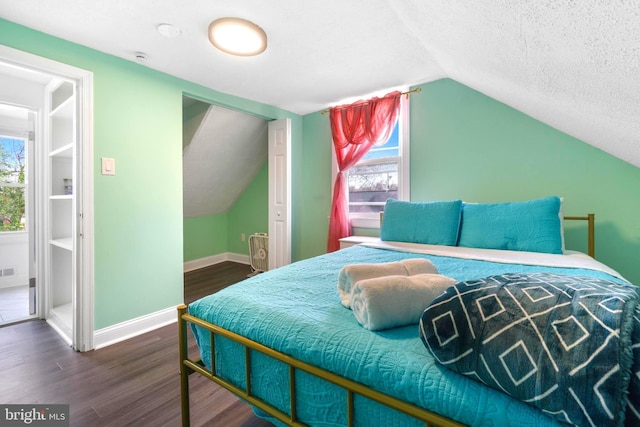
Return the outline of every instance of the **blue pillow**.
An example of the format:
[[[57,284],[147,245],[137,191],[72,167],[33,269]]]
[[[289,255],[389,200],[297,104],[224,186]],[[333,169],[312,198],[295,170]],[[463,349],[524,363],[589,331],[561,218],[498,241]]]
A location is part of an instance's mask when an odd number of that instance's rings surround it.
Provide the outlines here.
[[[427,244],[455,246],[458,236],[462,205],[461,200],[451,201],[423,202],[408,202],[389,199],[386,203],[382,221],[380,237],[382,241],[392,241]]]
[[[481,204],[464,203],[462,210],[462,221],[458,246],[478,248],[496,249],[537,252],[557,254],[562,254],[562,239],[561,224],[559,216],[561,201],[556,196],[520,202]]]

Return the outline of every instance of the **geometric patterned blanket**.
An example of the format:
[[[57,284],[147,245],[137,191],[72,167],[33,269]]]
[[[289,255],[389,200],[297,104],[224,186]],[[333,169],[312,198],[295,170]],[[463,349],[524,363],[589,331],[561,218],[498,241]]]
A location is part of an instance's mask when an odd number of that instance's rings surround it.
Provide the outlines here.
[[[606,280],[546,273],[506,274],[458,283],[434,300],[424,313],[420,323],[420,336],[425,345],[440,364],[532,405],[561,422],[581,426],[619,426],[626,425],[640,425],[640,330],[638,289],[634,286],[620,284]]]

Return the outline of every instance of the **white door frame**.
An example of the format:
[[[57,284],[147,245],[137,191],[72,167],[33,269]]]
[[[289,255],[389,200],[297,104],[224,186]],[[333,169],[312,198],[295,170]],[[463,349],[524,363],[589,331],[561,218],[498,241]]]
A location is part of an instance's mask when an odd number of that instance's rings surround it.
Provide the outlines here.
[[[77,196],[77,229],[75,253],[77,269],[76,274],[76,302],[74,315],[73,348],[79,351],[88,351],[94,348],[94,250],[93,173],[93,73],[88,71],[5,46],[0,45],[0,61],[24,69],[29,69],[70,80],[76,84],[78,120],[77,159],[77,176],[80,180]],[[38,286],[39,311],[41,316],[47,313],[48,303],[44,286]],[[38,260],[42,260],[48,244],[46,237],[37,239]],[[36,222],[40,235],[45,228],[44,223],[46,218],[42,218],[42,209],[38,209]],[[42,123],[44,119],[40,113],[40,122],[36,134],[37,142],[42,145]],[[46,276],[42,270],[44,263],[38,262],[38,276],[39,280]]]
[[[268,122],[268,173],[269,177],[268,190],[269,208],[268,206],[269,249],[268,266],[270,270],[291,263],[291,122],[290,118],[286,118]]]

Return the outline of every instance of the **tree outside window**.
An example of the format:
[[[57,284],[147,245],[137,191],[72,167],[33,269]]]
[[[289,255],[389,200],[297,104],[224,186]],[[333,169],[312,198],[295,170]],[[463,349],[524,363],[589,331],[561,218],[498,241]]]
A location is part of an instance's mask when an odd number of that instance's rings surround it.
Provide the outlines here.
[[[0,137],[0,232],[15,231],[24,231],[26,223],[25,218],[26,207],[25,200],[26,181],[25,178],[25,140],[12,138]]]

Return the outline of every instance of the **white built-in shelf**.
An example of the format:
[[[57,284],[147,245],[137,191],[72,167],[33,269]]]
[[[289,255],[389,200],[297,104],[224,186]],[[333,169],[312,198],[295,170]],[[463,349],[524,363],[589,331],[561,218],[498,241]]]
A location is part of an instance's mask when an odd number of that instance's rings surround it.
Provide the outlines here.
[[[51,239],[49,243],[54,246],[64,249],[69,250],[73,250],[73,241],[71,237],[64,237],[66,238]]]
[[[76,101],[75,88],[73,82],[60,80],[47,86],[50,103],[44,103],[48,111],[49,132],[47,136],[46,149],[48,165],[45,186],[48,190],[45,197],[48,203],[46,229],[46,233],[49,237],[46,254],[47,278],[48,294],[47,323],[63,337],[68,344],[72,344],[74,310],[72,304],[75,287],[75,276],[74,249],[76,232],[74,223],[75,211],[75,195],[66,193],[65,181],[70,186],[74,177],[76,149]]]
[[[71,118],[73,117],[73,105],[75,97],[71,96],[64,101],[56,108],[50,113],[50,117]]]
[[[68,324],[71,324],[72,312],[72,303],[68,303],[60,305],[59,305],[52,308],[52,311],[60,318],[64,320],[69,318],[69,320]]]
[[[48,155],[51,157],[66,157],[71,158],[73,154],[73,143],[69,143],[69,144],[64,145],[53,151]]]
[[[73,317],[73,307],[71,302],[59,305],[50,308],[47,323],[70,345],[72,345]]]

